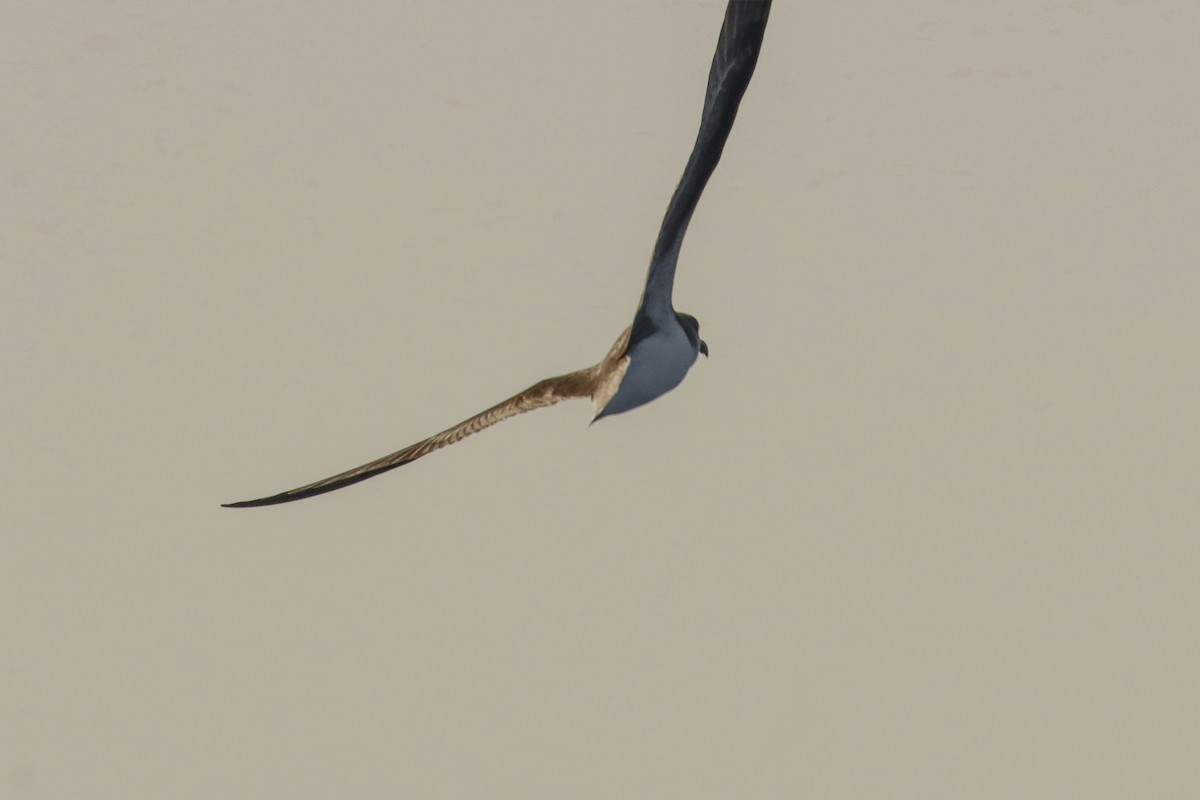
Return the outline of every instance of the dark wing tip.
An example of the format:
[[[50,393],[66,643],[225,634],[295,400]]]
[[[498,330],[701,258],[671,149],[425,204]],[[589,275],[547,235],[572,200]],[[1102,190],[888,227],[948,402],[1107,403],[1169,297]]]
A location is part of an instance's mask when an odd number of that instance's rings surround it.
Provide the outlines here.
[[[368,479],[410,463],[416,459],[406,459],[397,462],[363,472],[338,480],[332,480],[304,488],[282,492],[278,494],[258,499],[221,504],[222,508],[244,508],[270,506],[299,500],[337,490]]]
[[[283,503],[302,498],[309,495],[299,494],[292,494],[285,492],[276,495],[252,500],[243,501],[221,504],[221,508],[244,508],[259,507]]]
[[[285,502],[289,498],[276,496],[275,497],[263,498],[255,500],[243,501],[221,504],[221,508],[241,508],[256,507]]]

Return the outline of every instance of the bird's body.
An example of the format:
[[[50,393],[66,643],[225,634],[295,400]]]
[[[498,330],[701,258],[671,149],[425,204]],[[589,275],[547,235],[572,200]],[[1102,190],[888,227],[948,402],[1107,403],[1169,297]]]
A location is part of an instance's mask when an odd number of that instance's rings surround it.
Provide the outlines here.
[[[628,345],[625,355],[628,363],[617,391],[610,401],[596,411],[596,419],[630,410],[653,400],[678,386],[697,359],[702,347],[698,342],[698,325],[695,339],[689,337],[684,324],[676,323],[653,328],[641,339]]]
[[[323,480],[265,498],[228,504],[227,508],[272,505],[328,492],[366,479],[408,463],[510,417],[571,398],[591,396],[596,420],[641,406],[679,386],[700,354],[708,355],[707,344],[700,338],[697,318],[676,311],[672,304],[673,282],[684,235],[702,191],[720,158],[742,97],[755,67],[772,0],[730,0],[711,67],[699,132],[682,177],[670,201],[651,259],[645,290],[631,326],[621,334],[602,360],[592,367],[542,381],[503,402],[451,428],[387,456]]]

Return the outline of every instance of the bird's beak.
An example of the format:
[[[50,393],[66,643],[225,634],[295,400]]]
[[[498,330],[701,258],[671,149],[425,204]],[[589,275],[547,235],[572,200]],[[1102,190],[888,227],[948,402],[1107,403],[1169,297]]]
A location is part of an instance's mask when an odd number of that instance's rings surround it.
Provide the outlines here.
[[[701,340],[699,346],[699,352],[707,358],[709,356],[709,352],[708,347],[705,341]]]

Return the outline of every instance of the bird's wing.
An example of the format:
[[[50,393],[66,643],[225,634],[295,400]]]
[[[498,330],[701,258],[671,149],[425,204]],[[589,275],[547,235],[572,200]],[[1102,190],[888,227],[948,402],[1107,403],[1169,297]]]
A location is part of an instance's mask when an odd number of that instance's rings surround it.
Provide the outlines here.
[[[460,441],[468,436],[509,418],[528,411],[555,404],[564,399],[590,396],[599,376],[599,370],[594,367],[542,381],[514,396],[444,431],[389,455],[350,470],[304,486],[260,499],[224,504],[224,507],[238,508],[272,505],[301,499],[342,488],[412,462],[436,450]]]
[[[734,121],[739,104],[755,69],[772,0],[731,0],[728,5],[711,67],[698,135],[681,179],[668,206],[654,250],[638,317],[666,316],[671,310],[671,297],[675,268],[686,229],[703,190],[718,162]],[[634,340],[640,339],[635,321]]]

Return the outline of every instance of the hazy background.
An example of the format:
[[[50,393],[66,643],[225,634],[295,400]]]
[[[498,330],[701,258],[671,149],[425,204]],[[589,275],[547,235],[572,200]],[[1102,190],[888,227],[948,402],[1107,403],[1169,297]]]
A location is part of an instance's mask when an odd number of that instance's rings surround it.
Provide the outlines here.
[[[675,303],[700,318],[713,355],[660,402],[589,428],[586,402],[521,417],[412,466],[342,492],[278,508],[230,511],[217,503],[271,494],[369,460],[441,429],[546,376],[594,363],[631,318],[657,228],[693,137],[724,2],[205,3],[9,2],[2,37],[3,270],[0,294],[0,798],[1179,798],[1200,796],[1200,424],[1200,266],[1196,3],[1160,0],[776,2],[757,74],[684,248]]]

